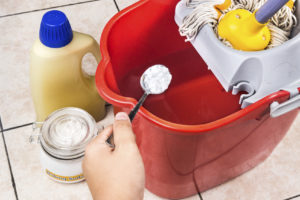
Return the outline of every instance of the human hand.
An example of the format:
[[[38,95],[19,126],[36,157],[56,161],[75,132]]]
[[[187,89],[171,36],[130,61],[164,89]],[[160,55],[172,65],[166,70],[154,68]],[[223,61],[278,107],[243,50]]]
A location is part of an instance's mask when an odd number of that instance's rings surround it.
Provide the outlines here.
[[[125,113],[118,113],[115,118],[114,126],[110,126],[105,129],[87,146],[83,163],[83,172],[93,197],[96,200],[138,200],[143,199],[145,180],[145,175],[143,162],[139,150],[135,141],[135,136],[132,130],[131,124],[127,114]],[[113,132],[114,138],[115,149],[113,149],[106,144],[106,141]]]

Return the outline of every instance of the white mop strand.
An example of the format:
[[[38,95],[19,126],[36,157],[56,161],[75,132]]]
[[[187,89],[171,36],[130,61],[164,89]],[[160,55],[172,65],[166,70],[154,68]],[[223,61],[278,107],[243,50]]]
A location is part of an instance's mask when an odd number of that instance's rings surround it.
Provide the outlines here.
[[[217,25],[218,19],[218,14],[214,6],[218,4],[222,3],[222,0],[212,0],[208,1],[202,0],[187,0],[186,5],[187,7],[192,8],[194,9],[190,15],[185,18],[183,24],[180,26],[179,31],[182,36],[186,36],[187,37],[186,41],[190,41],[194,39],[197,35],[201,28],[206,24],[210,24],[213,26]]]
[[[191,41],[196,37],[198,33],[205,24],[210,24],[214,30],[217,35],[217,25],[219,20],[228,12],[232,10],[241,9],[245,9],[253,12],[261,7],[267,0],[231,0],[231,4],[229,8],[221,11],[222,14],[220,18],[218,19],[218,13],[215,8],[215,5],[223,4],[224,0],[186,0],[186,6],[194,9],[191,14],[184,18],[183,23],[179,28],[179,31],[182,36],[186,36],[186,41]],[[293,27],[297,24],[297,19],[293,12],[294,8],[291,10],[288,6],[284,6],[273,16],[268,24],[271,34],[271,39],[270,43],[267,48],[271,48],[279,45],[283,43],[288,40]],[[232,45],[229,42],[219,37],[218,37],[225,45],[230,46]]]

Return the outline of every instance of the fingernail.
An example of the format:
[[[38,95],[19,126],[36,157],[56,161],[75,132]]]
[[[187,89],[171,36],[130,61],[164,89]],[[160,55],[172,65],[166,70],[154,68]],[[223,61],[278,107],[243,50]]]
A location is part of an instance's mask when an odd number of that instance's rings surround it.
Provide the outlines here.
[[[123,112],[120,112],[116,114],[115,119],[116,120],[128,120],[129,118],[127,114]]]

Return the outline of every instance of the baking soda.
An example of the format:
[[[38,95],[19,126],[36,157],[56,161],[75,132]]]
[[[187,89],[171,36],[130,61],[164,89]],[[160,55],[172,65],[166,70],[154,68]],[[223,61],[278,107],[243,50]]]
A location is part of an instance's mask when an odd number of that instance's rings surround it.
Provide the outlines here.
[[[65,147],[70,147],[78,145],[83,140],[86,135],[88,127],[87,127],[86,123],[79,118],[75,118],[71,117],[73,118],[67,118],[57,121],[57,122],[54,126],[54,130],[52,134],[52,136],[53,142],[60,146]]]
[[[75,183],[84,180],[82,168],[82,162],[86,147],[94,137],[96,137],[98,130],[94,118],[88,113],[81,109],[72,107],[68,107],[56,111],[49,115],[44,122],[40,130],[40,141],[41,146],[40,151],[40,158],[43,170],[46,175],[53,180],[63,183]]]
[[[171,81],[172,77],[172,76],[169,71],[165,66],[161,65],[156,65],[152,67],[151,67],[145,71],[143,80],[143,84],[145,88],[147,93],[154,94],[159,94],[165,91],[168,87]]]

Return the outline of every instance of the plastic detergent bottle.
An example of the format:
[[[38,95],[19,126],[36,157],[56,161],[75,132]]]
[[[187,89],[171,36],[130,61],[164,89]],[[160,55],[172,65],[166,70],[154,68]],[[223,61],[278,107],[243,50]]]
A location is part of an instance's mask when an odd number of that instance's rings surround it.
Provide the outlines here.
[[[99,95],[96,89],[94,76],[90,76],[83,71],[81,66],[82,58],[88,53],[92,53],[99,64],[101,56],[98,44],[91,36],[77,32],[73,32],[69,22],[65,14],[60,11],[54,10],[48,12],[43,16],[40,29],[39,39],[36,40],[31,51],[31,69],[30,74],[32,95],[35,107],[37,117],[37,121],[44,121],[49,114],[58,109],[66,107],[76,107],[84,109],[94,117],[97,122],[105,116],[105,102]]]

